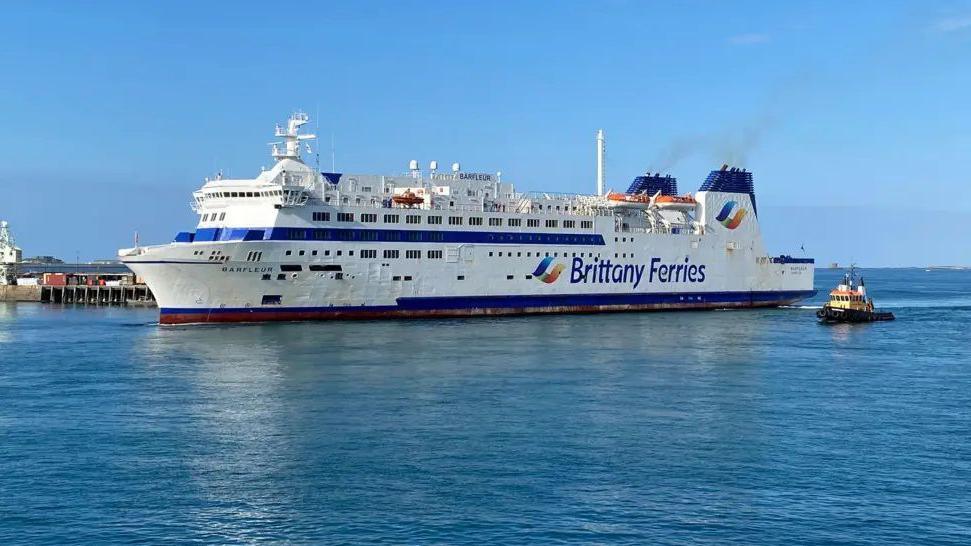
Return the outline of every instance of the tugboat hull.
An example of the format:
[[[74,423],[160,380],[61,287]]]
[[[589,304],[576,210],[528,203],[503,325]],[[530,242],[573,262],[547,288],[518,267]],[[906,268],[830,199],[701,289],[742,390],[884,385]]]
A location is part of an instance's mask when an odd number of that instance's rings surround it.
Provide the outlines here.
[[[820,322],[829,324],[840,323],[859,323],[883,321],[890,321],[895,319],[893,313],[889,312],[868,311],[836,308],[825,305],[822,309],[818,310],[816,314]]]

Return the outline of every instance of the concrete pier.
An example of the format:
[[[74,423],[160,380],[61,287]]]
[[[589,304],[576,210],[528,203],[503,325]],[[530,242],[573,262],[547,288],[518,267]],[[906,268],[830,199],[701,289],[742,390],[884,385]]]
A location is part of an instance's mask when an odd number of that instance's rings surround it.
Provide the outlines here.
[[[40,302],[45,303],[94,305],[121,305],[144,306],[156,306],[155,297],[146,285],[123,285],[117,286],[89,285],[75,285],[57,286],[41,285]]]
[[[117,286],[95,285],[46,285],[0,286],[0,301],[15,302],[33,302],[63,304],[94,305],[147,306],[153,307],[157,305],[154,296],[149,288],[143,284]]]

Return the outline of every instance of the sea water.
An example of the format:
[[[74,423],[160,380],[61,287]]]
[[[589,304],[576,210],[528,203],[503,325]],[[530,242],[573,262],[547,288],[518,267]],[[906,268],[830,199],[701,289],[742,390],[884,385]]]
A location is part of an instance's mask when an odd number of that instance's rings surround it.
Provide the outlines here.
[[[818,298],[787,309],[428,320],[159,327],[155,310],[66,307],[34,304],[0,305],[0,543],[85,544],[203,542],[226,543],[620,543],[852,543],[971,543],[971,271],[864,270],[871,296],[898,316],[894,323],[819,326],[813,314],[841,272],[817,272]]]

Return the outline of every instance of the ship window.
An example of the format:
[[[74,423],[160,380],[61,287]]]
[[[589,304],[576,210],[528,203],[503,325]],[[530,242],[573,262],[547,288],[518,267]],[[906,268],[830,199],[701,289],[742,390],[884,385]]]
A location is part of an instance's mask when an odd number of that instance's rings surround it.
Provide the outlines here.
[[[413,277],[411,276],[404,276],[404,281],[412,281],[413,279]]]
[[[297,272],[302,271],[302,266],[298,264],[281,264],[280,267],[280,271],[289,272]]]
[[[310,271],[318,271],[337,272],[342,271],[342,265],[326,264],[328,265],[310,265],[309,268]]]
[[[511,218],[507,220],[507,225],[510,227],[517,227],[521,226],[521,219],[515,218]]]
[[[406,223],[411,224],[420,224],[421,222],[421,216],[417,215],[406,215]]]
[[[384,217],[384,222],[387,223],[398,223],[399,221],[399,216],[394,214],[385,214]]]
[[[305,251],[304,250],[300,250],[299,253],[300,256],[304,256],[305,255]]]
[[[427,258],[432,259],[441,259],[443,254],[444,253],[440,250],[431,250],[426,253]]]
[[[393,276],[392,279],[394,281],[399,281],[401,280],[401,276]]]
[[[312,256],[316,256],[318,253],[317,249],[312,251]]]
[[[501,226],[502,224],[502,219],[500,218],[489,218],[489,226]]]
[[[337,250],[336,252],[336,256],[341,256],[342,254],[342,250]]]
[[[463,223],[463,218],[459,216],[450,216],[449,219],[449,225],[462,225]]]
[[[546,220],[545,226],[548,228],[556,228],[559,221],[555,220]]]
[[[571,220],[564,220],[563,225],[564,228],[566,228],[570,229],[575,228],[575,221]]]
[[[589,229],[593,227],[593,222],[591,221],[581,221],[581,228],[588,229]]]
[[[490,251],[488,254],[489,257],[492,257],[493,256],[493,252]]]
[[[406,250],[406,259],[420,259],[421,254],[421,250]]]
[[[507,280],[513,280],[514,278],[514,276],[512,275],[507,275]]]
[[[457,280],[461,281],[466,279],[464,275],[459,275],[458,277],[457,275]]]
[[[539,220],[537,219],[528,219],[527,222],[527,227],[538,227],[539,225]]]
[[[399,251],[397,250],[384,250],[383,255],[384,259],[397,259],[399,256]]]
[[[330,221],[330,212],[313,212],[313,221]]]
[[[293,253],[292,252],[291,250],[287,250],[285,253],[285,255],[289,256]]]
[[[373,249],[362,249],[360,252],[360,256],[362,259],[367,258],[376,258],[377,254],[377,251]]]
[[[337,216],[337,221],[342,222],[353,222],[354,220],[354,214],[352,213],[338,213]]]
[[[428,224],[442,224],[442,217],[440,216],[428,216],[427,221]]]
[[[473,225],[480,226],[483,224],[483,219],[480,217],[470,217],[469,220],[469,225]]]
[[[528,275],[525,275],[525,278],[528,280],[534,278],[532,277],[534,276],[526,274]]]
[[[363,213],[360,218],[361,222],[372,223],[377,221],[377,214]]]
[[[324,253],[325,256],[330,256],[331,251],[329,250],[325,250]]]
[[[282,305],[282,295],[263,295],[261,303],[263,305]]]

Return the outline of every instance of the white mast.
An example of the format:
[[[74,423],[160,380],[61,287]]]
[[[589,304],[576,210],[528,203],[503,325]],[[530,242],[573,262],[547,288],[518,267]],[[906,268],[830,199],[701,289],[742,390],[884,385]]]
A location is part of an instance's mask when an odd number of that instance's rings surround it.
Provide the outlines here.
[[[597,195],[601,197],[604,193],[605,171],[605,137],[604,132],[601,128],[597,133]]]
[[[296,112],[290,117],[286,128],[276,125],[275,136],[284,140],[279,143],[273,143],[272,156],[278,160],[287,159],[300,160],[300,141],[314,139],[317,135],[309,134],[299,134],[300,127],[309,122],[309,116],[301,112]],[[277,146],[281,143],[285,145],[285,150],[281,151]]]

